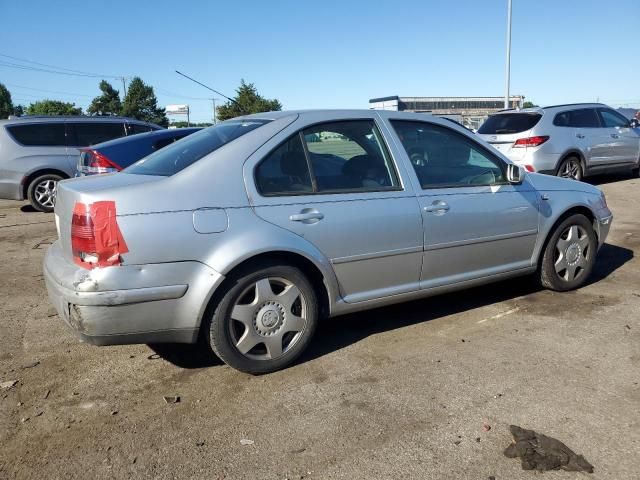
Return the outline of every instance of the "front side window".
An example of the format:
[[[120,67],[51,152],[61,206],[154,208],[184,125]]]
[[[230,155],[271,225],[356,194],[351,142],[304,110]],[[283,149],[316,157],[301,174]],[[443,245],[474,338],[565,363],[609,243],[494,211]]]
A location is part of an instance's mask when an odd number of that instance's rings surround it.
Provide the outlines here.
[[[629,127],[629,121],[625,117],[618,113],[614,111],[606,109],[600,109],[599,112],[604,127],[609,128],[613,128],[617,127],[622,128]]]
[[[150,132],[156,130],[149,126],[149,125],[133,123],[126,123],[125,126],[127,133],[127,135],[134,135],[134,134]]]
[[[65,131],[65,126],[63,122],[51,123],[45,123],[21,125],[12,125],[7,127],[7,129],[17,142],[25,146],[66,146]]]
[[[412,164],[421,185],[423,189],[494,185],[506,184],[502,162],[470,139],[455,131],[438,125],[422,122],[395,120],[391,122]]]
[[[170,176],[189,166],[221,147],[266,124],[270,120],[231,120],[220,123],[215,126],[204,129],[190,135],[181,141],[173,143],[153,153],[123,170],[125,173],[145,175]]]
[[[269,154],[257,167],[255,176],[258,189],[263,195],[279,195],[309,193],[342,193],[392,190],[399,189],[399,182],[389,154],[372,119],[326,123],[311,127],[297,133]]]
[[[85,147],[93,145],[117,138],[125,136],[124,125],[118,122],[101,123],[93,122],[83,122],[81,123],[69,123],[67,127],[70,133],[69,145]]]

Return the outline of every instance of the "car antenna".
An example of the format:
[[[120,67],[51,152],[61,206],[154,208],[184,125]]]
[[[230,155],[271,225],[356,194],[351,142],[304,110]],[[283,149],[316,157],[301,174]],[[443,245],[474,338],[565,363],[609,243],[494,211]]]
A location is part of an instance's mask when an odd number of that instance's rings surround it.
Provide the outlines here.
[[[243,114],[247,114],[247,113],[241,105],[235,100],[210,87],[202,83],[183,73],[177,70],[175,70],[175,72],[184,77],[206,88],[223,97],[229,101],[237,105],[240,109]]]

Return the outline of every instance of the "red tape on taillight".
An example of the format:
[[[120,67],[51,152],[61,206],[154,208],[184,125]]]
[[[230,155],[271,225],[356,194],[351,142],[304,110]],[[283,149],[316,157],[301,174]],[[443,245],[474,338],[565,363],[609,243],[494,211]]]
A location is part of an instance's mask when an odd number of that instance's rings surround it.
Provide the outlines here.
[[[521,138],[515,141],[514,147],[536,147],[546,142],[551,137],[547,136],[532,136],[534,137]]]
[[[121,264],[121,255],[128,252],[128,248],[117,223],[115,201],[100,201],[89,205],[79,202],[74,205],[72,220],[71,237],[74,262],[85,268],[112,266]]]

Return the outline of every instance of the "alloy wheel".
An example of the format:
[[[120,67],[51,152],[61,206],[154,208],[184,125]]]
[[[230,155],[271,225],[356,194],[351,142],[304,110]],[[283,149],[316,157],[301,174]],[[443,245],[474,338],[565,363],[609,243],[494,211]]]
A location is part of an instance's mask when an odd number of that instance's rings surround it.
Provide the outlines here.
[[[589,238],[584,228],[578,225],[571,225],[565,229],[556,242],[556,248],[554,265],[557,275],[563,280],[567,282],[571,282],[582,274],[588,265],[588,260],[591,254],[589,247]]]
[[[38,203],[44,207],[51,208],[55,206],[57,183],[55,180],[47,179],[37,184],[34,190],[34,195],[35,199]]]
[[[301,338],[307,323],[307,307],[303,294],[297,286],[287,279],[278,277],[270,277],[258,280],[243,291],[233,305],[228,320],[232,343],[241,354],[248,358],[256,360],[273,360],[286,354]]]
[[[579,160],[571,158],[565,161],[561,167],[558,176],[565,178],[568,178],[576,180],[581,180],[581,168]]]

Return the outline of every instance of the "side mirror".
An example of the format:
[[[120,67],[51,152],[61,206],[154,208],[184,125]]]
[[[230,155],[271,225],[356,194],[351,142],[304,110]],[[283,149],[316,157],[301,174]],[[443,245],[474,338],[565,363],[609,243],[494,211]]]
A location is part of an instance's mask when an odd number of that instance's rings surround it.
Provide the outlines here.
[[[521,184],[523,181],[525,175],[525,171],[523,167],[513,164],[507,164],[507,181],[511,184]]]

